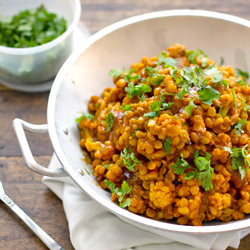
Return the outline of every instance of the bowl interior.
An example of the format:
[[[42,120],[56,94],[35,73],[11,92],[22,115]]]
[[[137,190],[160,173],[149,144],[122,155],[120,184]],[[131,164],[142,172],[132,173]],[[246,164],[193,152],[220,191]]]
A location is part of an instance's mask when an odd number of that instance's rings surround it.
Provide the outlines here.
[[[215,233],[234,230],[250,226],[248,217],[244,220],[227,224],[219,223],[211,223],[207,226],[197,228],[170,224],[170,223],[155,221],[132,214],[112,203],[107,193],[99,187],[93,175],[90,166],[83,161],[83,154],[79,145],[79,134],[77,125],[75,121],[82,113],[87,111],[87,106],[90,96],[95,95],[99,96],[105,87],[113,86],[112,78],[108,76],[109,69],[124,68],[128,69],[130,65],[141,60],[142,56],[153,57],[174,43],[186,44],[187,49],[201,49],[218,64],[223,56],[225,64],[245,70],[249,70],[250,54],[250,23],[249,27],[226,19],[233,19],[227,16],[200,11],[172,12],[167,11],[142,16],[126,20],[107,28],[93,36],[86,42],[81,50],[74,53],[66,62],[58,73],[50,94],[48,108],[48,117],[49,133],[56,153],[65,169],[76,183],[91,196],[113,212],[130,220],[163,230],[177,231],[187,233]],[[79,173],[77,169],[82,169],[84,176]]]

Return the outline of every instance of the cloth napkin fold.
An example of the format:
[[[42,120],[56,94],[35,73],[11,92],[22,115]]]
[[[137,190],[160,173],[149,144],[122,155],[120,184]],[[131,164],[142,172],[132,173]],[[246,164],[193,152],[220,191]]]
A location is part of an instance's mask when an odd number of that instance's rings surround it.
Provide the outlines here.
[[[216,234],[212,235],[201,235],[193,236],[179,233],[167,232],[162,235],[149,228],[149,232],[127,223],[120,218],[108,211],[96,201],[91,199],[87,194],[74,184],[72,180],[68,177],[59,178],[43,177],[43,183],[49,187],[62,201],[69,226],[70,236],[72,244],[76,250],[164,250],[224,250],[229,246],[238,248],[241,239],[250,233],[250,229],[241,230],[241,231]],[[60,163],[54,154],[48,167],[54,169],[60,167]]]

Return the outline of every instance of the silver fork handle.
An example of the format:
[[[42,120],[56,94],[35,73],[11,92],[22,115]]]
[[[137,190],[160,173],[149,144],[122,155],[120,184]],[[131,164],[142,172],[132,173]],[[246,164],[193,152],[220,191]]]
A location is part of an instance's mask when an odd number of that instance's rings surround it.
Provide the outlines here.
[[[65,250],[53,239],[41,228],[19,207],[5,194],[0,198],[0,199],[16,213],[23,221],[45,244],[49,249],[54,250]]]

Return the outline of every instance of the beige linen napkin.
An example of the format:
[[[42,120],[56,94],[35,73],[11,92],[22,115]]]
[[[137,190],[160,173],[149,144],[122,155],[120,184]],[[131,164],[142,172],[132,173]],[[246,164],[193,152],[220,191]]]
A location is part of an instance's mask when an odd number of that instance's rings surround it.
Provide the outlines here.
[[[76,250],[164,250],[224,250],[229,246],[238,248],[241,239],[250,233],[250,229],[236,232],[231,232],[214,235],[202,235],[192,236],[178,233],[168,232],[163,236],[151,229],[147,231],[127,223],[115,215],[108,211],[102,206],[92,199],[83,191],[78,188],[69,177],[59,178],[43,177],[43,183],[47,186],[62,200],[69,226],[70,236],[72,244]],[[48,168],[56,168],[60,167],[60,163],[54,154]]]

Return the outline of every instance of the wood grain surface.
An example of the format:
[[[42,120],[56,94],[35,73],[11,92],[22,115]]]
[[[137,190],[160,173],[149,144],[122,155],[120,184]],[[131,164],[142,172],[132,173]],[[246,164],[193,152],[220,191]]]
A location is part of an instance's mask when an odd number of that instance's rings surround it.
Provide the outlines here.
[[[10,89],[0,84],[0,178],[4,185],[6,192],[13,200],[18,205],[52,237],[67,250],[73,249],[70,240],[68,226],[61,201],[41,182],[41,176],[28,170],[25,164],[12,127],[12,120],[17,117],[29,122],[36,124],[42,124],[46,123],[46,112],[49,93],[25,93]],[[156,11],[175,9],[199,9],[216,11],[235,15],[250,20],[250,0],[211,0],[207,1],[201,0],[156,0],[152,1],[142,0],[138,1],[130,0],[81,0],[82,11],[81,20],[86,26],[92,34],[117,21],[136,15]],[[7,208],[5,204],[0,203],[0,250],[25,249],[47,249],[44,245],[11,210]],[[40,164],[47,165],[53,152],[49,137],[45,135],[34,135],[26,133],[33,153]],[[250,250],[250,235],[242,240],[238,249],[241,250]],[[232,250],[231,247],[226,250]]]

